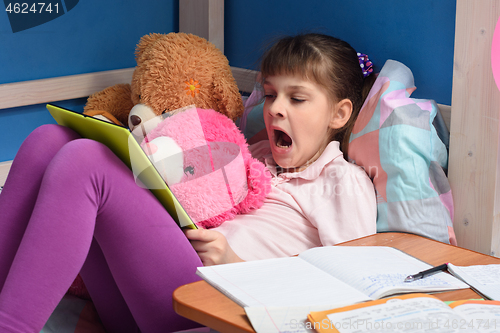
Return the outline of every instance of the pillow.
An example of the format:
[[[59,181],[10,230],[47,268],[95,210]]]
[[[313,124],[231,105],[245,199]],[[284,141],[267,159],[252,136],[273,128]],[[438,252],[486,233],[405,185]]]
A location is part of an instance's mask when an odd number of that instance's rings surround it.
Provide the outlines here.
[[[265,129],[265,125],[263,117],[264,93],[263,89],[260,83],[256,82],[253,90],[249,97],[244,102],[244,112],[239,122],[239,128],[246,138],[248,143],[251,144],[255,143],[261,139],[267,139],[267,134],[264,135]]]
[[[453,204],[450,186],[444,171],[447,167],[447,149],[437,134],[433,122],[438,112],[435,101],[409,98],[415,89],[413,75],[409,68],[397,61],[388,60],[383,67],[374,84],[361,110],[351,135],[348,154],[350,161],[364,168],[374,183],[377,195],[377,232],[396,231],[412,233],[455,245],[456,241],[452,223],[453,217]]]

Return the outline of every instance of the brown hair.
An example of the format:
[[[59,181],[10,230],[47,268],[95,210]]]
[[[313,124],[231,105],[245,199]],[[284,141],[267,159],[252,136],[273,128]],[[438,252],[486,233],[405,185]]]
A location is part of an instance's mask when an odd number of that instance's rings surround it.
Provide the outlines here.
[[[374,81],[374,75],[370,75],[365,79],[361,69],[356,51],[346,42],[331,36],[313,33],[281,38],[265,53],[261,65],[261,71],[263,80],[267,77],[277,75],[299,75],[304,78],[325,87],[332,102],[336,102],[345,99],[349,99],[353,105],[352,115],[346,124],[341,128],[332,131],[330,139],[338,141],[346,159],[347,157],[349,138],[355,121],[364,101]]]

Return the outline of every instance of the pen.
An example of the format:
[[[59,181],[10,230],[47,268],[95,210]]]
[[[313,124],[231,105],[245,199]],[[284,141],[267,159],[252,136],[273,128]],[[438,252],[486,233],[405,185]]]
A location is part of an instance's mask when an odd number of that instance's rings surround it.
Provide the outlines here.
[[[442,271],[447,269],[447,263],[440,265],[424,271],[422,271],[418,273],[413,275],[409,275],[409,276],[405,278],[404,282],[411,282],[425,277],[437,272]]]

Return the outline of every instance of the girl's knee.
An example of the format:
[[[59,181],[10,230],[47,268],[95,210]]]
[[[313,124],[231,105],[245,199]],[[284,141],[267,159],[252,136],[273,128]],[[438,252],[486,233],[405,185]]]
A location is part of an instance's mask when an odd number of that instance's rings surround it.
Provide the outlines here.
[[[45,177],[54,183],[71,182],[74,186],[77,183],[85,182],[89,180],[99,179],[111,169],[110,162],[112,158],[110,154],[114,155],[107,147],[98,142],[88,139],[81,138],[67,143],[59,150],[57,154],[52,160],[46,171]]]
[[[102,144],[96,141],[90,139],[83,138],[67,143],[61,153],[65,154],[69,157],[77,159],[81,159],[83,161],[89,159],[89,160],[99,158],[104,154],[105,155],[104,151],[106,147]]]
[[[90,169],[99,169],[106,168],[121,162],[117,158],[115,154],[107,147],[102,143],[89,139],[80,138],[80,139],[69,142],[64,146],[58,154],[58,157],[70,161],[74,165],[78,165],[79,168]]]
[[[53,124],[47,124],[39,127],[32,131],[29,136],[25,139],[16,156],[16,160],[22,160],[22,163],[28,163],[33,166],[44,168],[43,165],[47,165],[49,161],[53,158],[64,145],[73,140],[79,137],[77,133],[65,127]]]
[[[28,136],[27,141],[31,141],[38,142],[41,144],[49,146],[53,144],[56,144],[61,146],[79,137],[77,133],[70,129],[66,127],[60,125],[54,124],[46,124],[39,127],[32,131],[30,135]]]
[[[64,126],[63,126],[56,124],[45,124],[38,127],[34,130],[32,131],[32,135],[53,135],[59,133],[65,133],[72,132],[72,130]]]

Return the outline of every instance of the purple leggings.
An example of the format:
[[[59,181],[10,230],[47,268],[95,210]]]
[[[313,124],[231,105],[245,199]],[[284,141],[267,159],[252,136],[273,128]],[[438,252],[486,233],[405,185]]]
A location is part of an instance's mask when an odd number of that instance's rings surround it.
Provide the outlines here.
[[[0,332],[39,332],[79,272],[80,272],[104,325],[109,332],[169,332],[198,326],[174,313],[172,306],[172,292],[180,285],[198,280],[195,271],[201,261],[180,229],[150,191],[136,185],[132,173],[107,147],[95,141],[79,138],[75,132],[57,125],[44,125],[33,132],[22,145],[13,163],[0,200]]]

